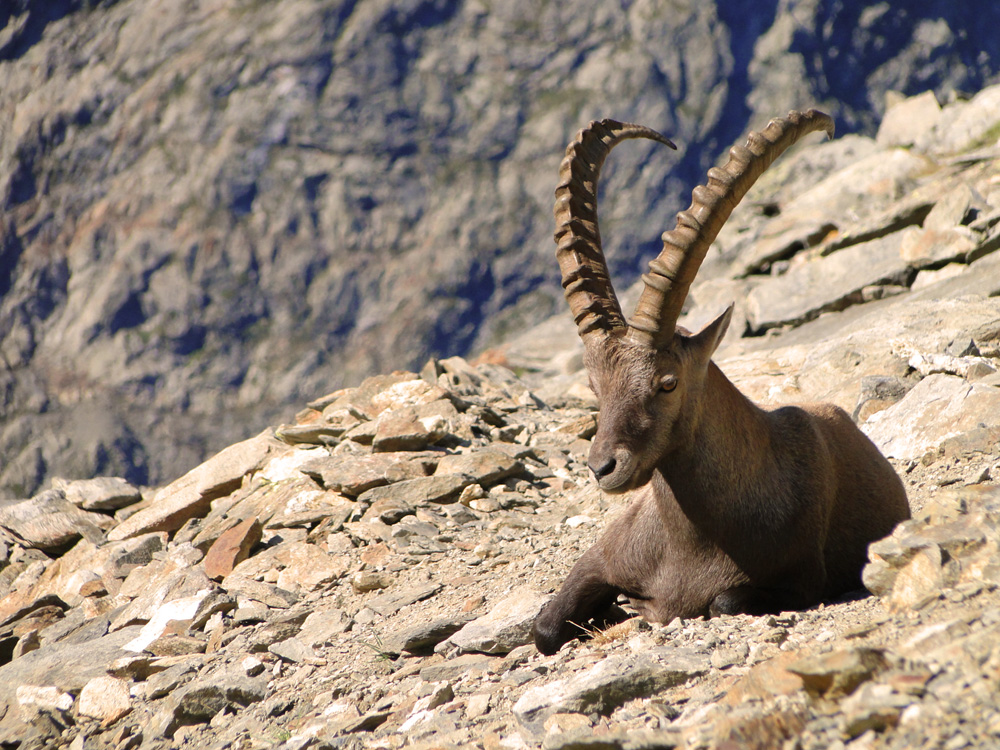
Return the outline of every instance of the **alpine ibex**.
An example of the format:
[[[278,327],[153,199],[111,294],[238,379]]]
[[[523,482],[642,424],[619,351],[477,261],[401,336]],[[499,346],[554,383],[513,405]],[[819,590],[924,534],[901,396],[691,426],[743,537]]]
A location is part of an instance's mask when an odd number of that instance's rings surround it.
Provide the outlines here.
[[[548,655],[582,632],[582,625],[608,608],[619,594],[625,594],[642,616],[654,621],[721,613],[763,614],[805,607],[858,587],[869,543],[886,535],[910,514],[903,484],[887,461],[842,409],[825,403],[762,410],[743,396],[710,359],[728,328],[732,306],[696,335],[675,327],[688,290],[708,249],[735,206],[770,163],[804,134],[822,129],[832,137],[833,123],[828,115],[812,110],[776,120],[732,149],[726,166],[709,170],[707,184],[694,189],[691,206],[678,215],[676,228],[663,234],[663,251],[653,260],[632,320],[626,323],[611,283],[599,235],[596,204],[597,180],[606,155],[623,139],[647,138],[674,145],[653,130],[609,120],[591,123],[567,148],[555,201],[557,253],[566,297],[585,345],[585,363],[599,403],[599,425],[589,453],[589,466],[603,491],[614,494],[637,490],[632,503],[575,565],[563,587],[534,622],[535,644]]]

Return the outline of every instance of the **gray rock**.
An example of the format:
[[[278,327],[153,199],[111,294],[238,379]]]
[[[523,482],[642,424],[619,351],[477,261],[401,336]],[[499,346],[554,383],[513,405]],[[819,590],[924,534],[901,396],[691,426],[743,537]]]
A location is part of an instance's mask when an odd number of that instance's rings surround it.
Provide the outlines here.
[[[272,644],[268,647],[268,651],[278,656],[287,661],[294,663],[301,663],[315,660],[318,656],[315,651],[298,637],[294,637]]]
[[[523,471],[523,464],[502,451],[488,449],[463,453],[459,453],[442,456],[437,465],[435,476],[453,475],[466,477],[484,487],[488,487]]]
[[[97,477],[92,479],[68,481],[61,479],[53,479],[53,488],[62,490],[67,500],[85,510],[117,510],[140,501],[142,497],[139,489],[120,477]]]
[[[383,639],[383,645],[386,650],[392,653],[406,653],[420,655],[432,652],[437,645],[451,636],[463,627],[469,620],[470,616],[449,617],[439,618],[418,624],[400,631],[393,632]]]
[[[876,140],[879,144],[888,147],[910,147],[923,138],[936,127],[941,115],[941,108],[933,92],[927,91],[888,106],[878,129]]]
[[[993,87],[982,90],[968,101],[956,103],[942,111],[933,128],[923,131],[914,139],[916,148],[935,154],[947,154],[970,148],[978,144],[988,145],[988,135],[1000,120],[997,114],[1000,103],[1000,88]]]
[[[804,322],[816,317],[823,312],[840,310],[864,300],[862,292],[866,287],[883,284],[908,284],[912,279],[913,272],[900,257],[901,235],[897,233],[846,248],[823,258],[793,267],[784,275],[763,281],[748,294],[747,304],[749,324],[753,330],[760,331],[781,325]]]
[[[372,488],[399,481],[430,475],[436,468],[438,453],[384,452],[367,456],[334,456],[319,458],[303,466],[302,471],[317,480],[324,488],[355,497]]]
[[[574,676],[550,682],[527,690],[515,704],[512,710],[520,726],[533,734],[541,734],[545,719],[553,714],[563,712],[609,714],[629,700],[650,696],[681,683],[704,672],[708,666],[706,658],[678,649],[661,651],[654,656],[618,656],[606,658],[591,668]]]
[[[613,731],[596,735],[591,728],[547,734],[542,743],[543,750],[669,750],[683,746],[683,737],[680,731],[667,729],[654,730]]]
[[[1000,388],[972,383],[951,375],[933,374],[923,379],[897,403],[871,416],[862,428],[885,455],[905,460],[918,459],[929,451],[937,449],[945,440],[981,427],[1000,425]]]
[[[25,545],[44,550],[64,547],[82,536],[95,543],[102,541],[106,530],[114,524],[107,516],[81,510],[68,500],[62,490],[50,490],[30,499],[0,508],[0,527],[24,541]]]
[[[231,446],[156,493],[150,506],[130,517],[107,534],[110,540],[120,540],[156,531],[176,531],[189,519],[207,513],[211,500],[229,493],[239,485],[244,475],[260,467],[268,457],[289,450],[287,446],[275,440],[268,430],[258,436]]]
[[[531,627],[538,614],[551,597],[527,586],[517,589],[494,605],[489,613],[466,624],[434,649],[443,653],[480,652],[494,654],[506,654],[515,648],[531,641]]]
[[[292,606],[299,598],[298,594],[271,584],[254,580],[240,576],[229,576],[221,582],[222,588],[232,595],[248,598],[271,607],[282,609]]]
[[[412,507],[416,507],[430,503],[449,503],[456,502],[461,491],[475,480],[464,475],[437,475],[400,481],[387,486],[376,487],[361,494],[358,498],[358,502],[364,505],[373,505],[377,502],[393,500]]]
[[[422,680],[433,683],[444,681],[454,681],[465,675],[473,675],[486,672],[497,660],[489,656],[478,654],[464,654],[438,663],[433,663],[421,668],[419,673]]]
[[[123,644],[136,636],[139,629],[133,626],[112,634],[80,643],[46,645],[0,668],[0,707],[4,716],[0,720],[0,734],[5,740],[16,739],[22,730],[18,716],[16,693],[17,686],[26,685],[55,686],[59,691],[77,694],[91,679],[105,675],[106,665],[127,653],[122,650]]]
[[[405,607],[433,596],[441,591],[443,585],[436,583],[429,583],[423,585],[399,591],[393,591],[370,600],[367,604],[368,608],[383,616],[387,617]]]
[[[353,626],[353,620],[342,610],[328,610],[310,613],[305,620],[297,637],[312,648],[320,648],[330,645],[335,642]]]

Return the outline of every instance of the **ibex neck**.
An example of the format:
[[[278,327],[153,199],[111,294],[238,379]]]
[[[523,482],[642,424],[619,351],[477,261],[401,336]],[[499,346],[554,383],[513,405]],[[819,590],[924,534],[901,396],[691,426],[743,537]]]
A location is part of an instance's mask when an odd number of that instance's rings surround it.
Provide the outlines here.
[[[700,517],[709,522],[714,518],[724,517],[727,521],[738,519],[740,506],[750,491],[768,485],[767,476],[773,473],[773,456],[769,449],[771,442],[770,427],[767,414],[739,392],[715,364],[711,362],[706,378],[701,415],[690,440],[681,448],[665,458],[659,468],[681,506],[697,524]]]

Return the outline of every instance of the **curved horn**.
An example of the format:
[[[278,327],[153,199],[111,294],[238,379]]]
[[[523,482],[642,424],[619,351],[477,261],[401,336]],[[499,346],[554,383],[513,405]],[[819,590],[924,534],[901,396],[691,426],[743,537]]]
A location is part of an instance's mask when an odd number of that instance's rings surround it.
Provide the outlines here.
[[[832,138],[834,131],[833,119],[823,113],[813,109],[803,113],[792,111],[784,118],[772,120],[763,131],[749,133],[746,144],[734,146],[730,151],[730,159],[724,167],[709,169],[708,184],[694,188],[691,206],[678,214],[676,228],[664,233],[662,251],[649,265],[649,273],[642,276],[645,284],[628,330],[629,340],[644,346],[659,347],[671,338],[689,289],[708,249],[735,207],[758,178],[776,158],[805,134],[822,129]]]
[[[676,149],[672,142],[657,132],[639,125],[621,123],[613,120],[592,121],[568,146],[560,168],[560,180],[555,192],[556,198],[554,212],[556,223],[555,240],[558,245],[556,255],[561,269],[564,292],[581,336],[585,338],[594,332],[624,327],[625,321],[611,282],[601,243],[597,214],[597,184],[601,168],[610,150],[621,141],[632,138],[650,138]]]

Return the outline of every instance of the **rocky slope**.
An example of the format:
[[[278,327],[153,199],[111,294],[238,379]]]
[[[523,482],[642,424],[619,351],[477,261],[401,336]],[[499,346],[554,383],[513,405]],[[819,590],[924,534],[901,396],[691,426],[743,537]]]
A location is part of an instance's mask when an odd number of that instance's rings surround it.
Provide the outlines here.
[[[750,292],[739,312],[750,337],[733,336],[716,360],[744,391],[765,404],[823,398],[845,406],[890,459],[905,482],[915,517],[871,547],[864,592],[802,612],[689,620],[653,625],[632,619],[543,657],[527,644],[530,620],[619,506],[597,493],[584,465],[596,419],[568,322],[556,318],[474,366],[461,358],[432,359],[418,372],[395,371],[316,399],[285,423],[232,446],[155,492],[112,478],[55,482],[50,490],[0,509],[3,557],[0,584],[0,742],[9,747],[134,748],[544,748],[548,750],[668,748],[987,748],[1000,742],[1000,258],[1000,196],[995,123],[1000,87],[940,110],[928,96],[906,99],[890,109],[875,139],[852,138],[802,149],[769,174],[721,239],[711,263],[734,274],[698,285],[687,321],[694,327],[724,300]]]
[[[1000,8],[939,2],[899,8],[887,3],[786,0],[752,4],[631,2],[623,5],[421,0],[148,1],[15,0],[0,4],[0,457],[0,497],[25,498],[51,477],[116,473],[140,483],[163,483],[235,440],[251,435],[315,394],[397,367],[419,367],[427,357],[474,353],[562,309],[551,254],[551,194],[560,152],[571,133],[595,116],[639,120],[664,130],[682,146],[676,155],[633,146],[609,168],[604,218],[618,248],[612,264],[624,279],[634,278],[656,246],[659,233],[708,166],[746,128],[793,107],[820,106],[834,114],[842,132],[874,133],[888,91],[936,91],[942,103],[998,80]]]

